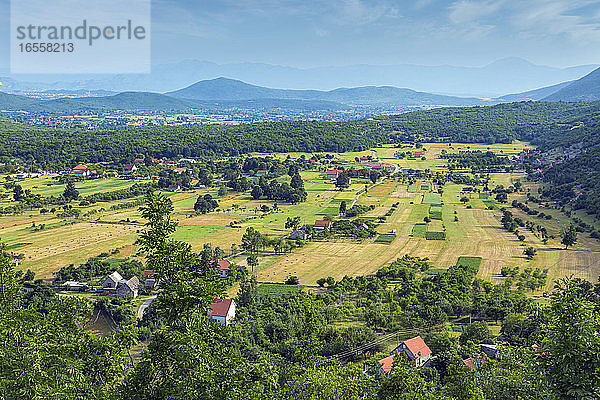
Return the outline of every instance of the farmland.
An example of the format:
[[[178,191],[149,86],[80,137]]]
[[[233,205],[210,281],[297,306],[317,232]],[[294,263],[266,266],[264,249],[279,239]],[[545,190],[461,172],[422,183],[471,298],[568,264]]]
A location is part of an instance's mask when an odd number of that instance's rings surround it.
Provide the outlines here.
[[[358,178],[341,190],[333,183],[324,179],[325,165],[301,171],[307,196],[306,201],[294,204],[278,202],[276,211],[272,200],[255,199],[247,192],[232,191],[219,195],[217,185],[163,194],[170,198],[174,207],[174,218],[180,223],[173,238],[189,243],[196,252],[208,243],[221,248],[228,254],[239,248],[246,229],[253,228],[271,238],[281,238],[290,232],[285,226],[288,218],[298,217],[301,225],[310,225],[321,219],[340,220],[340,204],[363,206],[370,210],[358,217],[376,224],[377,235],[365,238],[331,237],[309,241],[304,245],[289,252],[262,251],[256,271],[259,282],[281,283],[291,276],[298,276],[302,285],[314,285],[319,278],[329,276],[338,279],[372,273],[405,254],[428,258],[433,268],[444,269],[456,264],[460,256],[482,257],[478,277],[501,283],[500,271],[504,265],[548,269],[548,281],[544,290],[551,289],[554,279],[571,274],[594,280],[600,270],[600,245],[583,233],[577,245],[567,251],[560,248],[560,232],[571,220],[559,210],[545,209],[553,219],[535,222],[546,227],[551,237],[546,245],[532,232],[523,230],[524,243],[502,228],[500,207],[507,207],[495,201],[493,193],[479,189],[480,193],[463,192],[464,185],[451,182],[437,184],[428,176],[410,175],[399,171],[403,168],[444,172],[446,160],[440,158],[442,152],[458,152],[462,150],[489,150],[504,155],[517,154],[527,143],[517,142],[510,145],[462,145],[450,148],[447,144],[423,144],[425,158],[418,160],[398,159],[393,156],[399,149],[387,146],[360,153],[342,153],[335,156],[345,159],[374,154],[384,163],[396,169],[394,173],[372,184],[368,179]],[[137,207],[126,204],[143,199],[139,197],[91,204],[72,204],[80,212],[77,218],[63,218],[56,212],[41,213],[36,209],[0,216],[0,235],[13,252],[23,254],[18,267],[23,270],[31,269],[41,278],[51,278],[57,270],[70,264],[79,264],[94,256],[117,249],[122,256],[142,259],[135,242],[143,222]],[[81,197],[131,187],[135,181],[116,178],[79,181],[74,184]],[[59,196],[66,188],[54,176],[19,180],[22,188],[42,196]],[[527,183],[523,172],[490,173],[489,188],[499,185],[509,186],[518,179],[523,183],[523,191],[509,195],[508,204],[514,199],[524,201],[527,188],[536,189],[536,185]],[[208,193],[218,201],[218,209],[207,214],[196,213],[193,208],[197,198]],[[530,261],[523,254],[524,245],[534,247],[538,254]],[[280,160],[302,156],[293,152],[269,155]],[[10,205],[10,191],[4,188],[5,206]],[[233,260],[241,263],[247,256],[241,255]],[[527,220],[521,211],[514,212]]]

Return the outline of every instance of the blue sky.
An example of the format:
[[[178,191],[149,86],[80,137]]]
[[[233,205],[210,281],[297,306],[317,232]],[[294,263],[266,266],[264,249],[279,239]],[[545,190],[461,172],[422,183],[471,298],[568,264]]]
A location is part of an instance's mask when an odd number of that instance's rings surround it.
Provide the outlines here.
[[[522,57],[534,63],[562,67],[600,62],[600,1],[578,0],[410,0],[402,1],[380,0],[213,0],[209,1],[155,0],[153,4],[152,34],[154,63],[174,62],[185,59],[200,59],[219,63],[240,62],[259,62],[300,67],[357,64],[392,64],[407,63],[431,65],[484,65],[504,57]],[[9,25],[9,0],[0,0],[0,68],[8,67]]]

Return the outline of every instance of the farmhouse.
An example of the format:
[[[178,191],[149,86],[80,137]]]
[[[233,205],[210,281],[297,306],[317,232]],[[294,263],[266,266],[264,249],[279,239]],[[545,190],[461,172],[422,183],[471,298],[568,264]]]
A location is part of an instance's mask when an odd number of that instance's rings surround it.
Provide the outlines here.
[[[118,285],[122,280],[123,282],[123,277],[117,272],[116,271],[109,275],[108,275],[102,283],[102,287],[105,289],[116,289]]]
[[[304,226],[294,231],[288,235],[285,236],[284,239],[297,240],[297,239],[306,240],[310,239],[311,235],[306,232],[306,227]]]
[[[431,351],[424,342],[420,336],[418,336],[402,343],[395,349],[393,351],[391,355],[378,361],[379,365],[379,371],[388,373],[391,371],[395,357],[407,357],[410,361],[414,361],[416,367],[423,366],[427,361],[431,359]]]
[[[314,229],[316,230],[320,230],[331,229],[332,225],[332,222],[330,221],[320,220],[316,220],[314,224]]]
[[[258,177],[267,175],[268,173],[268,171],[264,170],[258,170],[255,175],[256,176]]]
[[[463,362],[468,368],[472,370],[476,370],[478,367],[483,365],[485,361],[486,360],[480,357],[476,358],[470,358],[472,357],[465,359],[464,358]]]
[[[171,192],[175,192],[180,190],[181,188],[182,187],[178,184],[172,184],[167,187],[167,191]]]
[[[138,169],[136,165],[134,164],[126,164],[124,167],[124,172],[127,173],[135,173]]]
[[[90,173],[90,172],[86,166],[82,164],[78,164],[72,171],[72,173],[74,176],[81,177],[85,177],[91,174]]]
[[[118,297],[124,298],[125,297],[137,297],[138,293],[138,290],[140,282],[138,278],[134,276],[128,280],[122,282],[117,288],[115,294]]]
[[[221,278],[226,278],[228,275],[232,264],[229,260],[223,259],[221,260],[220,260],[216,263],[215,267],[218,273]]]
[[[337,180],[338,176],[344,171],[335,169],[336,170],[328,170],[327,173],[327,180]]]
[[[219,324],[224,325],[229,325],[234,317],[235,319],[235,302],[231,299],[218,299],[213,303],[209,305],[209,309],[207,311],[207,315],[210,322]]]

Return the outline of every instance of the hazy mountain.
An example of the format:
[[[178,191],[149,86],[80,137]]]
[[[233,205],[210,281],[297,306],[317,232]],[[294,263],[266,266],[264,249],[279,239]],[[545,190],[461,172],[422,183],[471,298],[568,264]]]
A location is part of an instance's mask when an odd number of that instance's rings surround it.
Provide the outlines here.
[[[153,93],[133,92],[126,92],[111,96],[104,97],[68,98],[64,98],[52,100],[39,100],[17,95],[12,95],[0,92],[0,110],[4,110],[57,113],[70,113],[83,110],[88,111],[114,111],[118,110],[127,111],[167,111],[188,110],[198,106],[193,102],[174,98],[160,94]]]
[[[35,106],[38,102],[38,100],[23,96],[8,94],[0,91],[0,110],[21,110],[30,107]]]
[[[391,65],[356,65],[309,68],[305,69],[259,63],[218,64],[206,61],[190,60],[169,64],[154,65],[151,74],[103,75],[70,75],[67,80],[65,75],[10,75],[18,81],[42,82],[44,87],[50,89],[79,89],[96,90],[100,89],[117,92],[131,91],[167,92],[186,87],[198,81],[226,77],[254,84],[258,86],[291,89],[307,89],[330,90],[341,87],[384,86],[407,87],[418,91],[459,96],[494,97],[508,93],[516,93],[578,79],[599,66],[593,65],[559,68],[536,65],[519,58],[501,59],[486,66],[476,67],[448,66],[428,66],[407,64]]]
[[[521,93],[511,94],[506,95],[493,99],[501,102],[508,102],[533,101],[537,101],[541,100],[565,87],[569,86],[573,81],[568,81],[554,85],[537,89]]]
[[[352,88],[341,88],[330,91],[279,89],[274,89],[248,84],[241,81],[225,78],[217,78],[218,79],[200,81],[188,87],[167,94],[178,98],[194,100],[246,100],[267,98],[272,99],[293,99],[329,101],[352,105],[385,105],[408,106],[439,105],[471,105],[486,104],[485,101],[475,98],[464,98],[420,92],[408,89],[385,86],[377,87],[373,86]]]
[[[545,101],[595,101],[600,100],[600,67],[587,75],[571,83],[567,86],[544,98]]]

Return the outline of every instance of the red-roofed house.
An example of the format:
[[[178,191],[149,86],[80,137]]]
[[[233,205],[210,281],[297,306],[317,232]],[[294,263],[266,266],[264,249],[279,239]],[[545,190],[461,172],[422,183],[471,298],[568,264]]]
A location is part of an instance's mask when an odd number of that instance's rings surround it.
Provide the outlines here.
[[[464,360],[463,361],[463,362],[469,369],[474,370],[483,365],[485,361],[485,359],[484,359],[480,357],[476,358],[468,358]]]
[[[138,168],[137,167],[135,164],[126,164],[124,167],[124,172],[127,173],[132,173],[136,172]]]
[[[396,354],[405,354],[410,361],[414,361],[417,367],[421,366],[427,362],[431,357],[431,351],[420,336],[417,336],[402,343],[391,353]]]
[[[264,176],[268,174],[268,171],[264,170],[258,170],[255,175],[256,176]]]
[[[393,363],[393,359],[394,357],[395,356],[391,355],[387,357],[378,361],[380,365],[382,371],[385,372],[389,373],[391,371]]]
[[[218,299],[213,303],[209,305],[209,309],[207,311],[207,316],[209,317],[209,321],[215,323],[224,325],[228,325],[231,323],[231,319],[235,318],[235,302],[231,299]]]
[[[78,164],[72,171],[72,174],[76,176],[83,177],[87,176],[91,173],[90,172],[86,166],[82,164]]]
[[[223,259],[218,261],[216,266],[217,272],[218,272],[220,277],[225,278],[228,276],[229,271],[232,264],[231,262],[225,259]]]
[[[330,221],[320,220],[316,220],[314,225],[314,229],[316,230],[320,230],[331,229],[332,225],[332,222]]]
[[[137,164],[144,163],[145,160],[142,158],[137,158],[134,160],[134,164],[137,165]]]
[[[337,180],[338,177],[341,172],[343,171],[335,169],[337,170],[328,170],[327,173],[327,180]]]

